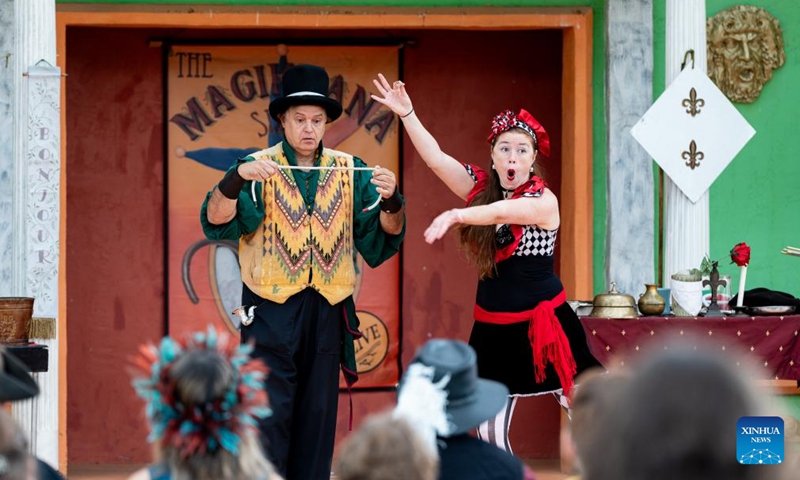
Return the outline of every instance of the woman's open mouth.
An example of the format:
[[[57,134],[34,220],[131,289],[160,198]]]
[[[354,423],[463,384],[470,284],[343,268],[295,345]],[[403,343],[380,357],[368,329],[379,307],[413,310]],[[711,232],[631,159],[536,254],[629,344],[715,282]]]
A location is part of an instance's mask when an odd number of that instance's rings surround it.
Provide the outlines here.
[[[507,172],[507,178],[509,181],[513,181],[515,178],[515,170],[513,169],[509,169]]]

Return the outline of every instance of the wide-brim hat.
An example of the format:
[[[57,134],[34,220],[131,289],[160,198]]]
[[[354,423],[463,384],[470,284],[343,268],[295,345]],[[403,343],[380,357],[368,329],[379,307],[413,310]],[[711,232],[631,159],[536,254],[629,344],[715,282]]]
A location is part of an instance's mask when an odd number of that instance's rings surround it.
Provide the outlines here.
[[[483,422],[496,416],[506,403],[510,391],[503,383],[479,378],[477,372],[476,354],[473,348],[461,341],[445,339],[431,339],[417,353],[413,361],[434,368],[433,383],[437,383],[446,377],[450,377],[443,389],[447,392],[445,411],[451,428],[448,436],[465,433],[476,428]]]
[[[5,402],[28,399],[34,397],[39,394],[39,389],[35,381],[28,372],[28,369],[23,362],[10,352],[3,348],[0,348],[0,354],[2,365],[0,372],[0,402]]]
[[[339,102],[329,97],[329,77],[325,69],[314,65],[300,64],[287,69],[284,73],[281,80],[283,96],[271,101],[269,105],[269,112],[272,119],[279,120],[278,116],[283,113],[291,106],[304,105],[316,105],[325,109],[329,123],[341,117],[343,108]]]

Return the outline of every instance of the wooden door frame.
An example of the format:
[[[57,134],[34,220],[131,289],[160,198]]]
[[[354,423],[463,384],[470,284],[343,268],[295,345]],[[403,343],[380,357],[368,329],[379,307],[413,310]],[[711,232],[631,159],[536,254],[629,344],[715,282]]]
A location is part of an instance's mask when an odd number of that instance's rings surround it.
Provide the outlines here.
[[[562,65],[562,174],[560,202],[562,224],[560,235],[562,244],[572,246],[560,250],[560,275],[570,298],[591,298],[593,289],[592,81],[592,9],[587,7],[551,8],[484,8],[326,7],[324,11],[319,7],[216,7],[194,12],[180,12],[178,7],[139,5],[124,6],[59,4],[56,15],[58,64],[68,75],[66,34],[69,27],[140,28],[206,28],[223,29],[250,28],[313,29],[336,30],[359,29],[437,29],[470,31],[555,29],[563,32]],[[67,468],[67,435],[66,386],[67,378],[66,253],[66,225],[68,218],[66,203],[67,184],[66,180],[67,134],[66,81],[61,89],[61,210],[63,219],[60,229],[59,330],[60,394],[59,405],[60,463]]]

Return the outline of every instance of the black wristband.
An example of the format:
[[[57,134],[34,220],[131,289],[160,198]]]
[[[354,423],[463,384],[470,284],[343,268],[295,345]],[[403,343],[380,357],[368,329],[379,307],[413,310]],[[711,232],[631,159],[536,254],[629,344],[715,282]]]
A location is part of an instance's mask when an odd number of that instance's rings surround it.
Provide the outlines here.
[[[218,188],[221,194],[227,198],[234,200],[238,198],[239,193],[245,185],[245,179],[241,177],[238,171],[238,167],[229,170],[223,178],[218,184]]]
[[[402,197],[399,192],[399,189],[396,187],[394,192],[392,196],[388,198],[381,198],[380,203],[380,207],[383,212],[389,213],[393,214],[398,212],[402,209],[403,203]]]

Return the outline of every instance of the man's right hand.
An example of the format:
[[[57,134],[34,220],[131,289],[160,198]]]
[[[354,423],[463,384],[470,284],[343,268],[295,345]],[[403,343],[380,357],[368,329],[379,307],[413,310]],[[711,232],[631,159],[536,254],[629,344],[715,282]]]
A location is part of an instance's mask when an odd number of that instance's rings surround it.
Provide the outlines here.
[[[244,163],[238,166],[238,172],[241,177],[246,180],[257,181],[265,181],[273,175],[277,173],[279,169],[278,164],[271,160],[266,159],[262,159]]]

